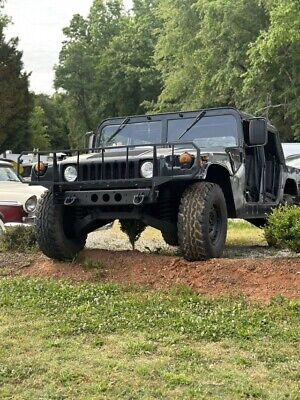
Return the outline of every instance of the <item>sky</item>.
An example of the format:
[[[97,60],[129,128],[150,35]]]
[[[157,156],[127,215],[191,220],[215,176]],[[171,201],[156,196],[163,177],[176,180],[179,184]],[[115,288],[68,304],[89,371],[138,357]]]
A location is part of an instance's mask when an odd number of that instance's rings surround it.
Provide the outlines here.
[[[30,83],[30,88],[37,93],[53,94],[54,90],[53,85],[54,75],[53,66],[58,63],[58,58],[64,37],[62,31],[64,27],[68,26],[73,15],[78,13],[84,16],[87,16],[93,0],[6,0],[6,4],[3,11],[12,18],[13,25],[9,26],[6,31],[7,38],[19,36],[19,49],[23,51],[23,59],[26,72],[31,72]],[[131,0],[124,0],[125,5],[128,9],[131,4]]]

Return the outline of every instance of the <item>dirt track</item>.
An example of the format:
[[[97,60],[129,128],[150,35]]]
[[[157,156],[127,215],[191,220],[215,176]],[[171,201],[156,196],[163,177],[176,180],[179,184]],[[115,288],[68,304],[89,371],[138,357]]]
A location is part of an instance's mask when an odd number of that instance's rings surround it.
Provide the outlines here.
[[[242,294],[254,300],[268,301],[277,294],[289,298],[295,298],[300,296],[300,257],[289,258],[221,259],[202,262],[189,263],[179,257],[148,254],[138,252],[124,251],[86,250],[81,258],[90,261],[79,263],[56,263],[41,255],[34,257],[15,256],[15,261],[5,269],[7,273],[2,275],[34,277],[61,279],[69,279],[79,282],[87,281],[92,282],[113,282],[125,285],[144,285],[151,288],[169,288],[180,284],[189,286],[200,293],[216,296],[235,294]],[[0,266],[5,262],[2,258],[4,254],[0,255]],[[4,258],[12,260],[10,256],[6,254]]]

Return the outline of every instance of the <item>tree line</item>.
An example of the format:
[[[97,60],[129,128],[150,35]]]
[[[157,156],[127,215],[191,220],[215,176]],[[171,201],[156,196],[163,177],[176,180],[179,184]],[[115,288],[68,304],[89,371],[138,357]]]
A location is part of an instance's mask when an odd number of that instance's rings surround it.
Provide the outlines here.
[[[35,147],[46,148],[82,145],[84,132],[92,130],[104,119],[110,116],[121,116],[157,112],[196,109],[219,106],[233,106],[253,114],[265,116],[276,125],[285,141],[300,140],[300,0],[133,0],[133,9],[129,12],[124,9],[122,0],[94,0],[87,19],[76,14],[64,31],[66,37],[61,50],[58,64],[55,68],[55,87],[58,91],[52,97],[28,93],[28,76],[23,72],[21,54],[17,48],[17,40],[6,42],[3,32],[7,19],[0,18],[0,146],[11,144],[17,148],[29,141]],[[17,79],[20,86],[14,84],[8,100],[5,92],[10,85],[8,79]],[[12,103],[16,119],[5,109],[12,110]],[[1,57],[7,57],[9,61],[3,63]],[[9,56],[7,48],[15,56]],[[14,136],[14,143],[10,142]]]

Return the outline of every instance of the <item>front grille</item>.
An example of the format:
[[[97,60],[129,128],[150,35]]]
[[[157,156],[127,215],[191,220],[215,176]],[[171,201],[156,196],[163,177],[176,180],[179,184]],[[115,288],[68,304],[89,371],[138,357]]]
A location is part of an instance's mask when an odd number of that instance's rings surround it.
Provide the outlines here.
[[[112,161],[114,162],[94,163],[79,164],[79,181],[111,180],[134,179],[140,178],[139,167],[139,161],[129,161],[127,165],[126,161],[122,162]]]

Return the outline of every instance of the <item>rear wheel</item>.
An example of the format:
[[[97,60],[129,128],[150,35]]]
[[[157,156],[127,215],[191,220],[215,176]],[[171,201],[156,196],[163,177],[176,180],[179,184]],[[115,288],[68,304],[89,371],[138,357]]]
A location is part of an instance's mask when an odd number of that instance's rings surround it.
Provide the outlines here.
[[[218,185],[207,182],[198,182],[187,188],[182,197],[178,217],[178,231],[179,243],[184,256],[189,261],[203,260],[211,258],[217,258],[222,255],[225,244],[227,233],[227,208],[225,198],[222,190]]]
[[[75,235],[71,218],[67,215],[65,207],[60,205],[54,205],[53,200],[53,193],[49,191],[43,194],[38,204],[36,215],[36,221],[37,239],[40,249],[48,257],[61,261],[68,261],[74,259],[80,251],[84,248],[87,236],[86,234]]]

